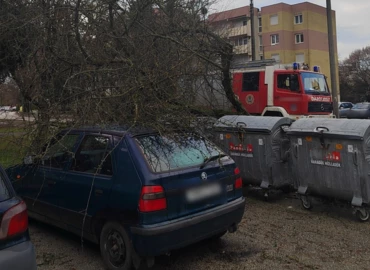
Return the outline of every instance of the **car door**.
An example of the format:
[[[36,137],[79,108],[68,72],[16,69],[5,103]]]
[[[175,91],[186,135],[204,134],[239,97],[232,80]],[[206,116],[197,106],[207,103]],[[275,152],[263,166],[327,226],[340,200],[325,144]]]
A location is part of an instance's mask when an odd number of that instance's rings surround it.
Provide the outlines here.
[[[274,78],[275,82],[274,99],[274,105],[279,107],[283,107],[289,114],[301,114],[303,106],[302,101],[302,94],[299,77],[297,74],[291,73],[276,73]]]
[[[90,232],[90,227],[91,217],[108,207],[110,193],[112,182],[113,169],[112,164],[112,137],[98,134],[87,134],[83,139],[77,150],[74,158],[62,181],[61,188],[63,195],[60,199],[61,218],[70,231],[80,234],[83,226],[85,231]]]
[[[32,174],[27,177],[27,192],[25,198],[29,211],[35,212],[37,215],[45,217],[50,223],[55,223],[60,221],[59,203],[60,195],[60,187],[61,181],[65,176],[65,172],[66,166],[70,160],[74,149],[78,141],[79,135],[77,134],[61,134],[54,139],[47,145],[39,163]]]

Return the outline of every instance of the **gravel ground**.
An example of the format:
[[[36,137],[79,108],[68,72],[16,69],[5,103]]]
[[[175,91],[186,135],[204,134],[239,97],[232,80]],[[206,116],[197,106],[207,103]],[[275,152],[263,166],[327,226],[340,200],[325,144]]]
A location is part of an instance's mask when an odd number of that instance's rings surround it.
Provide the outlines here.
[[[156,258],[156,265],[151,269],[187,269],[191,270],[202,269],[297,269],[370,269],[370,228],[368,222],[360,223],[353,217],[349,208],[341,208],[337,206],[316,204],[311,211],[301,209],[300,202],[293,194],[288,196],[280,194],[273,195],[268,202],[263,201],[262,197],[257,191],[246,191],[247,201],[246,212],[237,232],[233,234],[227,234],[218,241],[205,241],[174,252],[169,256],[163,256]],[[99,252],[98,246],[86,242],[82,250],[80,238],[43,224],[31,220],[30,231],[32,240],[35,245],[39,269],[95,270],[104,268]]]

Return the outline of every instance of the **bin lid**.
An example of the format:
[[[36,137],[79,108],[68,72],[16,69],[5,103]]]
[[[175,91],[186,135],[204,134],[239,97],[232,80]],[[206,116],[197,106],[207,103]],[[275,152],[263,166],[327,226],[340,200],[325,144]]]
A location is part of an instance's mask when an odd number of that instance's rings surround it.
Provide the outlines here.
[[[214,127],[218,129],[224,129],[232,131],[233,130],[238,130],[242,129],[247,132],[251,132],[270,133],[275,130],[283,126],[289,126],[293,122],[292,119],[285,117],[279,117],[257,116],[231,115],[227,115],[222,117],[215,123]]]
[[[319,136],[322,134],[328,137],[338,137],[346,139],[363,139],[365,135],[369,132],[370,128],[370,120],[350,119],[344,119],[322,118],[301,118],[293,123],[288,129],[287,134],[290,135],[315,135]]]

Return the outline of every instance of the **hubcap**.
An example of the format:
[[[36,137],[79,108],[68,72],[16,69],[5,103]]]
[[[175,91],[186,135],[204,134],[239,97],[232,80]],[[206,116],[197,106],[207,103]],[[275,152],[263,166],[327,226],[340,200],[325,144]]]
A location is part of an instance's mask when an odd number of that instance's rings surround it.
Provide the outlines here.
[[[122,235],[117,231],[115,230],[111,230],[107,237],[106,250],[108,253],[110,262],[115,266],[117,267],[121,266],[125,263],[126,255],[126,249]]]

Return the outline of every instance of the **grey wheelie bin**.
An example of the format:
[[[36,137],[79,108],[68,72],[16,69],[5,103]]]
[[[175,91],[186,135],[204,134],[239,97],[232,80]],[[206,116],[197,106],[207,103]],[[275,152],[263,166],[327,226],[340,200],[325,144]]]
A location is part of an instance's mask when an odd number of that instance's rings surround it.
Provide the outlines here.
[[[219,119],[214,125],[215,139],[215,143],[217,144],[234,159],[240,169],[243,182],[243,184],[258,186],[266,190],[265,196],[268,196],[268,188],[280,189],[289,188],[292,186],[292,179],[289,171],[290,167],[289,164],[290,144],[285,131],[292,123],[291,119],[283,117],[240,116],[234,115],[228,115]]]
[[[310,196],[326,198],[350,203],[359,219],[365,221],[369,219],[369,214],[367,207],[369,203],[370,189],[370,121],[366,120],[330,119],[308,118],[306,119],[299,119],[290,126],[287,132],[291,142],[291,156],[294,173],[296,178],[294,182],[302,201],[302,206],[307,209],[312,208]]]

